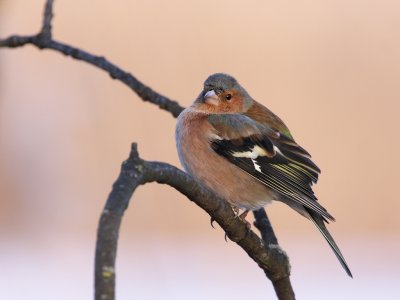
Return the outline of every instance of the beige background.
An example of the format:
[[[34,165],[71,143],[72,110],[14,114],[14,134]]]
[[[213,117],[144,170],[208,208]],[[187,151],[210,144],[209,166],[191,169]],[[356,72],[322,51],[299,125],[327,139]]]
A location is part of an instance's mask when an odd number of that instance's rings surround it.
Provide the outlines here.
[[[105,56],[155,89],[187,106],[201,90],[203,81],[209,74],[222,71],[234,75],[254,97],[283,118],[300,144],[306,148],[323,171],[319,182],[315,189],[321,201],[338,220],[329,227],[349,262],[355,278],[348,279],[316,228],[283,205],[274,203],[268,210],[281,244],[291,257],[293,283],[299,299],[393,299],[398,297],[400,234],[398,187],[399,183],[400,41],[400,1],[210,1],[97,1],[59,0],[55,2],[54,38]],[[8,299],[86,299],[91,298],[95,232],[99,215],[122,162],[127,156],[131,142],[137,141],[143,158],[179,165],[173,139],[175,121],[169,114],[143,102],[126,87],[99,70],[51,51],[27,46],[16,50],[0,49],[0,277],[0,293]],[[140,188],[134,196],[123,223],[117,265],[119,299],[264,299],[274,293],[262,273],[233,242],[224,243],[221,229],[211,229],[207,215],[171,188],[154,184]],[[0,37],[14,33],[29,34],[36,32],[40,25],[44,0],[0,0]]]

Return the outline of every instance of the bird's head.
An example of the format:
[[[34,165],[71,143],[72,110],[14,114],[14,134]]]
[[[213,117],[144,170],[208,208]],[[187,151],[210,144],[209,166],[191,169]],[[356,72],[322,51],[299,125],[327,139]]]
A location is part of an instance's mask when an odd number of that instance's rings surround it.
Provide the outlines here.
[[[252,104],[253,101],[244,88],[238,83],[236,79],[229,75],[221,73],[217,73],[208,77],[204,83],[204,89],[194,103],[198,109],[208,113],[242,113],[247,111]]]

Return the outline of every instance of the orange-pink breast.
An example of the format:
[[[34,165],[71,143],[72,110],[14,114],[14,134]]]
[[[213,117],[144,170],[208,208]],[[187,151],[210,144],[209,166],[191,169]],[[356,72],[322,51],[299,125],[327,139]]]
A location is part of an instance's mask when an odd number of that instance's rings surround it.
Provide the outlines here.
[[[261,183],[221,156],[214,152],[210,146],[210,141],[216,133],[214,128],[208,123],[206,114],[194,113],[192,109],[188,107],[178,118],[176,133],[176,140],[179,157],[182,164],[186,171],[201,183],[235,206],[247,209],[257,209],[264,206],[271,200],[275,199],[274,192]]]

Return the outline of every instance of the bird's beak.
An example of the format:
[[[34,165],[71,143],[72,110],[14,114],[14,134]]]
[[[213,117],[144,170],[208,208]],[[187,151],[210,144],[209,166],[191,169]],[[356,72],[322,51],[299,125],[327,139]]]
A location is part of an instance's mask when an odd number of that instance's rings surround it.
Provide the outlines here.
[[[212,105],[217,106],[219,102],[219,99],[214,90],[210,90],[205,94],[203,98],[204,102]]]

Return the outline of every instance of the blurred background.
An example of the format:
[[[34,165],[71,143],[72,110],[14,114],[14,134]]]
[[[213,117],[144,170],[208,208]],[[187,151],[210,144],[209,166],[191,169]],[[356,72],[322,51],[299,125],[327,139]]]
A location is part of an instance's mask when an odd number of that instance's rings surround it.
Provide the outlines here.
[[[224,72],[234,75],[255,99],[267,106],[286,122],[298,142],[308,150],[323,171],[315,190],[321,202],[338,220],[329,227],[354,273],[354,279],[348,278],[326,243],[312,224],[282,204],[276,203],[266,207],[281,245],[291,257],[293,287],[299,299],[399,299],[400,203],[396,188],[399,184],[400,40],[400,2],[395,0],[315,1],[130,1],[56,0],[53,33],[56,39],[106,57],[159,92],[188,106],[198,94],[206,77],[215,72]],[[40,51],[30,45],[17,49],[0,49],[0,268],[0,293],[4,299],[91,299],[93,292],[93,266],[96,229],[100,213],[123,160],[127,157],[131,142],[138,142],[141,156],[150,160],[160,160],[179,166],[174,143],[175,118],[154,106],[143,102],[125,86],[98,69],[49,50]],[[137,190],[123,220],[117,258],[117,299],[274,299],[273,288],[262,272],[234,242],[225,242],[223,230],[210,228],[208,215],[173,189],[163,185],[149,184]],[[44,0],[0,0],[0,36],[36,33],[41,25]]]

